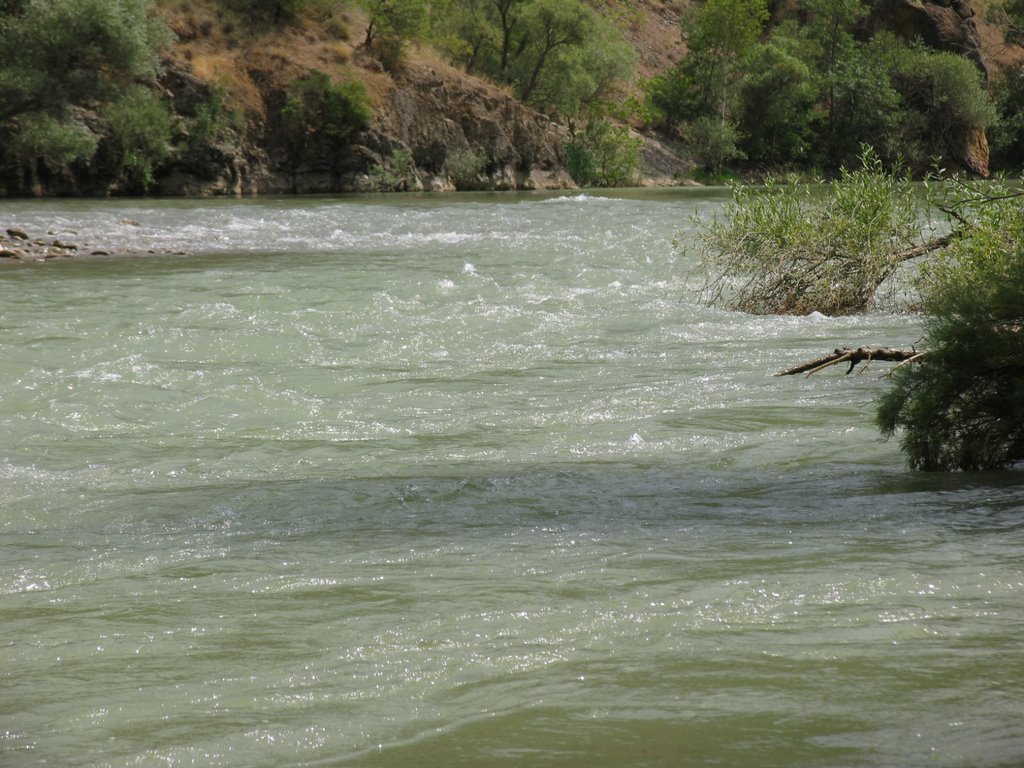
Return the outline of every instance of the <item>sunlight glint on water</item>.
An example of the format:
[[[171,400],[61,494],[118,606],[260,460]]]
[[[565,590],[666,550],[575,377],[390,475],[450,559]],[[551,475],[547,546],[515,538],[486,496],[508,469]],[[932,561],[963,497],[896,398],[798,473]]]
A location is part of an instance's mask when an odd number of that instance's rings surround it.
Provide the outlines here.
[[[352,765],[365,766],[1011,766],[1024,761],[1024,566],[1024,486],[1018,476],[914,475],[872,426],[872,398],[886,386],[880,369],[849,377],[773,378],[771,372],[846,343],[914,344],[922,330],[911,317],[756,318],[700,307],[692,292],[701,279],[670,239],[721,203],[720,192],[671,191],[606,195],[506,195],[216,201],[2,203],[9,224],[95,242],[191,253],[14,266],[0,270],[0,511],[0,764],[16,766]]]

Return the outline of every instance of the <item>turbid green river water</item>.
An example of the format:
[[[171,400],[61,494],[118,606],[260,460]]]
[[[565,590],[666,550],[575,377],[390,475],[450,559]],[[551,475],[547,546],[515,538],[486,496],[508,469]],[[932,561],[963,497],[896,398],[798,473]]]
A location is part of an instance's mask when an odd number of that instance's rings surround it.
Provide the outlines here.
[[[587,768],[650,766],[1024,766],[1024,479],[1022,475],[920,474],[907,471],[897,443],[881,441],[873,425],[872,400],[887,386],[882,365],[857,376],[771,377],[774,371],[849,343],[910,344],[921,337],[919,319],[876,312],[860,317],[752,317],[699,306],[693,263],[670,243],[722,204],[722,193],[668,191],[611,195],[410,196],[236,201],[4,202],[4,223],[90,242],[190,252],[7,266],[0,280],[0,766],[569,766]]]

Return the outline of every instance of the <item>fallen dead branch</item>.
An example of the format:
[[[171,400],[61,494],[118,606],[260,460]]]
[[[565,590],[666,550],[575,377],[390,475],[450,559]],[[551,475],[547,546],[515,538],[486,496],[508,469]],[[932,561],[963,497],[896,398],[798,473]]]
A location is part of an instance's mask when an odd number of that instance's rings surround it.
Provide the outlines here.
[[[792,368],[777,372],[775,376],[795,375],[804,373],[808,376],[826,368],[843,363],[850,363],[846,373],[850,374],[858,363],[866,363],[876,360],[881,361],[903,363],[910,362],[923,356],[925,352],[912,349],[908,350],[886,347],[860,347],[854,348],[844,347],[835,349],[833,353],[801,364]]]

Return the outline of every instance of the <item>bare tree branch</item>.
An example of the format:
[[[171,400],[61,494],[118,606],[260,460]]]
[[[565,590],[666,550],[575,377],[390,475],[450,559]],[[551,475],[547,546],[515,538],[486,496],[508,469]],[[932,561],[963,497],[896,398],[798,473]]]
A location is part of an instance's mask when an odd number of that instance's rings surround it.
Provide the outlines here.
[[[826,368],[845,362],[849,363],[847,374],[851,373],[854,368],[858,363],[876,360],[882,361],[903,363],[912,361],[921,357],[926,353],[914,349],[908,350],[885,347],[844,347],[835,349],[833,353],[817,359],[806,362],[792,368],[777,372],[774,376],[784,376],[804,373],[808,376]]]

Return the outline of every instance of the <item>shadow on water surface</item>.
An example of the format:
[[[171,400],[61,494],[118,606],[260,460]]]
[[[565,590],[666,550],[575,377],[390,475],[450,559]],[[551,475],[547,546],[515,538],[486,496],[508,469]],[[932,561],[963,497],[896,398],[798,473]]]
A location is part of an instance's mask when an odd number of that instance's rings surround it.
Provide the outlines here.
[[[713,526],[860,526],[949,525],[961,529],[1013,526],[1024,520],[1024,474],[1016,472],[985,474],[955,473],[938,474],[834,466],[804,466],[790,471],[729,471],[611,463],[556,465],[498,473],[490,469],[461,466],[458,477],[442,466],[420,476],[309,480],[277,480],[114,494],[105,499],[108,520],[154,530],[228,531],[287,537],[363,530],[393,537],[403,531],[412,535],[483,534],[523,527],[554,525],[606,530],[671,527],[695,523]]]

